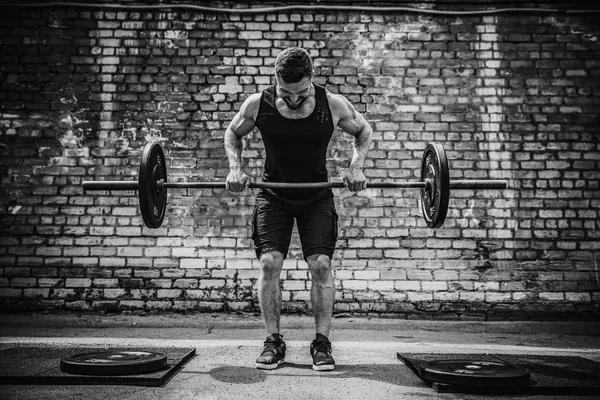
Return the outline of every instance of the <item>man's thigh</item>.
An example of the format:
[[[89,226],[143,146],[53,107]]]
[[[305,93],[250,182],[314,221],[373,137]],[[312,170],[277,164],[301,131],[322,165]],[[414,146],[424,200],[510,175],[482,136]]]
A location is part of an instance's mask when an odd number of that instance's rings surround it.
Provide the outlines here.
[[[297,224],[304,257],[306,259],[311,256],[318,254],[326,255],[331,259],[334,252],[338,234],[338,216],[336,212],[333,198],[326,198],[313,203],[305,208],[297,217]]]
[[[286,258],[290,244],[294,222],[294,217],[286,210],[271,203],[267,200],[259,196],[257,197],[252,220],[252,236],[257,256],[260,260],[261,254],[273,251],[281,252]]]

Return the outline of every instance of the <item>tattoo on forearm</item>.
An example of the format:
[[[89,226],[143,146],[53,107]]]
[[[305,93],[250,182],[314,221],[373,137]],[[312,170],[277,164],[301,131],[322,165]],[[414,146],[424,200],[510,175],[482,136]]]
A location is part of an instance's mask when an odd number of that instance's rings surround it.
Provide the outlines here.
[[[366,159],[368,153],[370,149],[372,139],[371,136],[371,128],[367,125],[365,125],[359,134],[356,135],[353,142],[354,148],[354,152],[352,160],[350,165],[355,165],[362,168]]]
[[[242,142],[232,130],[228,129],[226,132],[224,141],[226,153],[228,158],[231,169],[240,168],[241,166],[241,155],[243,148]]]

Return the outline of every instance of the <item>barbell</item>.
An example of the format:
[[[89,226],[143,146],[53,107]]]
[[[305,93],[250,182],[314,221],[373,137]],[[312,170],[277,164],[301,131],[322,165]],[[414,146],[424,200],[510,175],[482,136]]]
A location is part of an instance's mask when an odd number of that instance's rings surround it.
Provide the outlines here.
[[[438,228],[442,226],[446,218],[451,190],[470,189],[507,189],[507,181],[497,180],[450,180],[449,166],[445,151],[441,144],[436,142],[430,142],[426,146],[421,159],[420,181],[388,182],[369,182],[366,187],[389,189],[416,188],[420,189],[421,207],[426,224],[432,228]],[[106,190],[137,190],[139,194],[139,203],[143,220],[147,228],[159,228],[164,220],[167,202],[167,189],[173,188],[202,189],[214,188],[225,189],[227,184],[223,181],[201,182],[168,182],[166,164],[164,153],[159,143],[155,142],[146,144],[142,154],[137,181],[82,181],[83,191]],[[298,183],[276,182],[253,182],[248,185],[249,188],[293,189],[344,188],[345,184],[341,182],[316,182]]]

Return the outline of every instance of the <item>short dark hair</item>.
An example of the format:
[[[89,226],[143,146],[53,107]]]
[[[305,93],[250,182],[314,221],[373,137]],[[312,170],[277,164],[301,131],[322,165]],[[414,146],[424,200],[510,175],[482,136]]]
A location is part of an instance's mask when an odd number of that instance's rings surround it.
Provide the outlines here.
[[[307,77],[312,77],[313,73],[313,64],[309,54],[305,49],[298,47],[291,47],[280,52],[276,59],[274,68],[275,70],[276,76],[280,77],[285,83],[296,83]]]

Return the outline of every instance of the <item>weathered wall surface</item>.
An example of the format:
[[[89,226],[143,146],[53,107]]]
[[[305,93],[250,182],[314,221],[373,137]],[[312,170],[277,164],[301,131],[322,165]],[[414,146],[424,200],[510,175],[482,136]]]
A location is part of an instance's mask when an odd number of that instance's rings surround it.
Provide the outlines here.
[[[365,173],[372,181],[418,179],[421,154],[427,141],[440,141],[447,150],[453,179],[506,179],[511,187],[504,191],[456,191],[452,195],[448,220],[438,231],[427,228],[422,220],[417,190],[369,190],[356,194],[336,189],[340,236],[334,262],[337,293],[336,312],[355,312],[414,318],[541,318],[597,315],[599,295],[600,121],[600,30],[595,15],[561,15],[539,12],[455,16],[397,12],[317,11],[277,11],[247,14],[191,10],[107,10],[76,8],[3,8],[0,17],[0,164],[1,178],[0,295],[4,310],[32,308],[92,310],[257,310],[255,287],[259,267],[249,237],[254,193],[231,194],[223,190],[170,190],[166,221],[157,231],[143,227],[136,192],[82,192],[82,180],[135,179],[143,145],[157,140],[166,149],[169,181],[224,180],[229,170],[221,140],[227,125],[246,97],[273,83],[272,65],[279,50],[289,46],[305,46],[315,59],[315,82],[349,98],[371,123],[376,135]],[[310,279],[296,235],[282,274],[284,308],[292,312],[309,310]],[[347,165],[352,152],[349,137],[337,129],[328,151],[328,166],[332,179]],[[264,153],[258,130],[244,142],[248,173],[260,177]]]

